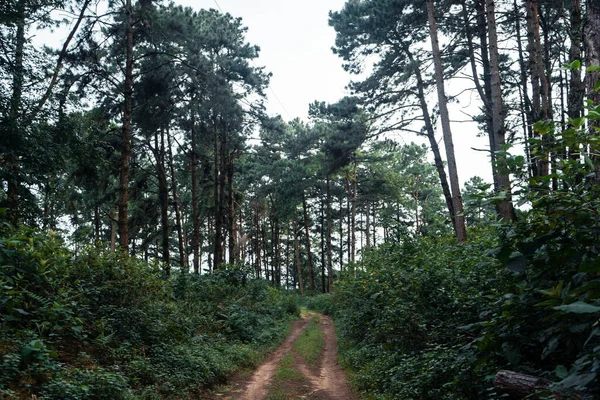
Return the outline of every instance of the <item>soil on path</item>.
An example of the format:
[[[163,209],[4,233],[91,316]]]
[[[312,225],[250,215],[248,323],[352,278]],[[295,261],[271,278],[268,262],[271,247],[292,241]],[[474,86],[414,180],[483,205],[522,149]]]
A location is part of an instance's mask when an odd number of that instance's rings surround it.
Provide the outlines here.
[[[334,325],[330,317],[314,313],[302,314],[302,319],[292,323],[290,334],[286,339],[255,371],[250,377],[236,379],[227,394],[218,397],[229,400],[267,400],[273,378],[284,356],[292,354],[296,363],[293,367],[305,377],[307,381],[290,381],[285,383],[286,391],[289,390],[289,396],[285,399],[334,400],[358,400],[349,386],[346,375],[338,363],[337,344]],[[323,333],[323,350],[319,358],[319,368],[311,368],[293,351],[293,345],[315,315],[321,320],[318,324]]]

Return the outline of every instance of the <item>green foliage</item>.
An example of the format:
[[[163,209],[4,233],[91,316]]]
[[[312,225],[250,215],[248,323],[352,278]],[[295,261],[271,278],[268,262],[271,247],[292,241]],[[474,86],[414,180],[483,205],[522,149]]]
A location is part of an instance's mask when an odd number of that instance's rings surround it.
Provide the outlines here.
[[[355,277],[342,281],[335,291],[333,300],[337,307],[335,314],[341,343],[343,363],[353,371],[354,381],[359,389],[385,399],[473,399],[480,398],[486,387],[485,376],[490,373],[490,365],[477,365],[474,349],[468,348],[474,337],[463,326],[479,323],[480,317],[494,299],[504,275],[494,257],[485,253],[497,244],[492,230],[479,228],[470,230],[471,242],[461,246],[451,237],[432,238],[426,237],[405,238],[401,243],[384,245],[365,254]]]
[[[0,238],[0,378],[1,396],[39,395],[44,398],[101,399],[128,399],[153,393],[154,398],[180,397],[223,380],[237,368],[251,366],[260,359],[260,352],[282,339],[290,318],[298,315],[295,297],[273,288],[266,281],[249,279],[244,269],[224,268],[215,274],[199,276],[180,273],[166,279],[160,267],[119,253],[112,254],[90,248],[73,255],[53,233],[47,235],[24,228],[15,230],[4,224]]]
[[[586,129],[585,118],[571,121],[572,126],[559,134],[551,123],[536,124],[535,128],[543,137],[531,142],[533,153],[541,157],[548,153],[548,148],[541,152],[539,146],[552,144],[554,153],[567,155],[557,158],[553,175],[529,179],[520,190],[522,209],[516,222],[471,228],[469,243],[460,246],[448,238],[404,238],[401,244],[381,246],[365,254],[354,277],[347,277],[339,286],[333,297],[341,339],[343,361],[353,372],[356,386],[378,398],[408,399],[421,398],[475,399],[502,397],[491,388],[490,378],[500,369],[509,369],[543,377],[553,382],[552,389],[566,396],[575,393],[595,399],[600,393],[600,329],[597,322],[600,309],[600,216],[600,190],[597,160],[591,156],[597,150],[597,136]],[[470,190],[475,207],[488,208],[490,200],[473,190],[477,181],[473,180]],[[523,157],[513,157],[509,162],[513,171],[518,172],[525,168]],[[566,150],[582,149],[583,154],[570,155]]]
[[[599,255],[600,251],[600,218],[597,212],[600,206],[600,189],[597,176],[598,166],[596,160],[585,154],[581,157],[558,158],[556,174],[542,179],[534,177],[523,190],[522,196],[531,206],[516,223],[503,229],[501,246],[494,251],[503,263],[517,274],[518,278],[497,305],[485,323],[483,349],[501,354],[511,365],[559,381],[555,387],[565,391],[577,391],[596,396],[600,393],[597,376],[600,365],[600,330],[598,326],[600,303]],[[541,134],[553,137],[556,148],[596,148],[597,137],[584,128],[585,120],[572,121],[572,127],[558,134],[551,124],[535,125]],[[549,183],[555,177],[560,187],[549,191]],[[538,140],[533,146],[541,145]]]

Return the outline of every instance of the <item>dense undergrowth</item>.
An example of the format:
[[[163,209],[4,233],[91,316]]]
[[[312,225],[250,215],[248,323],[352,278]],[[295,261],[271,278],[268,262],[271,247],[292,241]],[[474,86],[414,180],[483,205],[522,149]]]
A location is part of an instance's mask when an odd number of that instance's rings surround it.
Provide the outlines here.
[[[64,246],[58,237],[23,228],[18,231],[3,224],[0,239],[0,398],[28,398],[32,395],[45,399],[139,399],[192,398],[200,389],[223,381],[233,370],[256,364],[265,350],[285,336],[290,318],[298,314],[294,297],[273,288],[265,281],[248,279],[245,273],[237,269],[226,269],[214,274],[198,276],[179,273],[165,279],[160,268],[137,259],[90,249],[75,255]]]
[[[349,370],[357,387],[369,399],[488,399],[503,398],[493,387],[494,376],[501,368],[542,377],[552,382],[551,391],[560,393],[560,398],[598,399],[600,395],[600,190],[596,161],[584,157],[556,160],[560,173],[528,182],[520,194],[531,207],[525,211],[520,211],[516,223],[490,223],[486,227],[470,228],[468,243],[460,244],[450,237],[433,238],[408,236],[398,243],[384,245],[363,254],[362,260],[352,274],[347,274],[337,286],[333,296],[323,296],[304,300],[307,307],[334,315],[340,339],[342,361]],[[586,143],[586,130],[572,128],[553,138],[559,146],[574,148]],[[547,391],[532,395],[528,398],[558,398]],[[556,186],[550,191],[550,183],[554,178]],[[555,133],[547,130],[541,134]]]

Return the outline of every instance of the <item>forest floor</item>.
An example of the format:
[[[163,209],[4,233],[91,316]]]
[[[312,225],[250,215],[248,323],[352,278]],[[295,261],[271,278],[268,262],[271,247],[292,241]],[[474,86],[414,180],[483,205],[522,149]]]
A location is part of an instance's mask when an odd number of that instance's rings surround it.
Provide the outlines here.
[[[267,357],[255,371],[240,374],[232,379],[228,385],[212,394],[213,398],[228,400],[283,400],[296,399],[319,400],[357,400],[356,396],[350,388],[346,375],[338,363],[337,344],[334,325],[330,317],[311,312],[302,313],[302,318],[292,322],[289,335],[279,347]]]

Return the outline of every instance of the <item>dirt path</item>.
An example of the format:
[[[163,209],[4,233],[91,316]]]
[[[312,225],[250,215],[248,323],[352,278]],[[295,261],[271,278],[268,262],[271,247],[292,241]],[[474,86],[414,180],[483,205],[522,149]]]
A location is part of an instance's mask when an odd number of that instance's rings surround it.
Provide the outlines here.
[[[224,399],[241,400],[267,400],[273,379],[283,357],[291,353],[294,357],[295,363],[294,368],[305,377],[306,381],[286,382],[286,388],[289,392],[285,399],[336,400],[357,400],[347,381],[346,375],[337,362],[337,343],[334,326],[330,317],[312,313],[302,316],[302,320],[294,321],[289,335],[279,348],[266,359],[245,382],[237,382],[237,395],[223,397]],[[318,325],[323,333],[323,350],[319,358],[319,368],[311,368],[294,352],[293,345],[316,314],[320,319]]]

